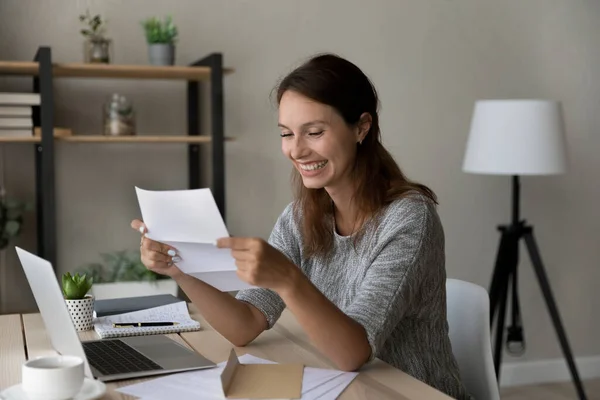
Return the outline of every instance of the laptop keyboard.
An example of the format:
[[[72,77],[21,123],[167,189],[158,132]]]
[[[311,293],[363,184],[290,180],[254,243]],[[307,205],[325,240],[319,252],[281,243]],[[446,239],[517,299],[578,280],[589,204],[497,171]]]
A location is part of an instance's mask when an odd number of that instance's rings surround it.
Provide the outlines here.
[[[104,375],[112,375],[157,370],[163,369],[163,368],[131,347],[127,345],[120,340],[103,340],[105,341],[84,342],[82,343],[87,358],[91,366],[92,366]]]

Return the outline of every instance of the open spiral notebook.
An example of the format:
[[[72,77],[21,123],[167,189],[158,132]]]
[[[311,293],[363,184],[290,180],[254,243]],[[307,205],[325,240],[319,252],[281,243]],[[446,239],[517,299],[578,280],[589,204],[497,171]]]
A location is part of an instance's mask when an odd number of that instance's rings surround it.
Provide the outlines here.
[[[147,335],[176,333],[190,331],[195,331],[200,329],[200,323],[194,320],[190,317],[186,303],[183,301],[175,303],[138,311],[101,317],[94,319],[94,329],[102,339],[128,336]],[[113,327],[113,323],[127,323],[130,322],[178,322],[178,325],[151,327],[131,327],[117,328]]]

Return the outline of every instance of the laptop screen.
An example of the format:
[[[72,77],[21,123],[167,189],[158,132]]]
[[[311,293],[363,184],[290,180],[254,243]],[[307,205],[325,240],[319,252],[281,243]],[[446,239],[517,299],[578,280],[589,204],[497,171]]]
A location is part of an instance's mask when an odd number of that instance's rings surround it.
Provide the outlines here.
[[[53,347],[59,354],[76,356],[81,357],[84,361],[86,377],[94,379],[82,346],[70,316],[54,271],[50,262],[16,246],[17,253],[40,312]]]

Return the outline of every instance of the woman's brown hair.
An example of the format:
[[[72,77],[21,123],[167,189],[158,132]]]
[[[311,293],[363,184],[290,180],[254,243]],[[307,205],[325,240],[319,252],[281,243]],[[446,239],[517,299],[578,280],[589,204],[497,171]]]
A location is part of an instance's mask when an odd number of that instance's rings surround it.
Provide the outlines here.
[[[357,149],[357,154],[352,173],[356,188],[354,200],[360,213],[357,220],[364,221],[375,216],[393,201],[403,197],[409,192],[417,192],[437,204],[436,195],[426,186],[409,180],[403,173],[391,155],[383,146],[380,140],[380,131],[378,117],[379,100],[374,86],[365,74],[354,64],[338,56],[331,54],[322,54],[314,57],[294,70],[281,81],[276,89],[278,105],[285,91],[291,90],[320,103],[330,106],[338,112],[348,125],[352,126],[358,123],[361,116],[365,112],[371,114],[372,122],[369,132]],[[295,211],[303,233],[304,257],[327,256],[332,248],[334,238],[333,213],[332,201],[324,188],[316,189],[309,189],[304,186],[300,174],[294,169],[292,173],[292,181],[295,194]],[[362,228],[354,238],[360,240]],[[300,211],[303,217],[298,218]]]

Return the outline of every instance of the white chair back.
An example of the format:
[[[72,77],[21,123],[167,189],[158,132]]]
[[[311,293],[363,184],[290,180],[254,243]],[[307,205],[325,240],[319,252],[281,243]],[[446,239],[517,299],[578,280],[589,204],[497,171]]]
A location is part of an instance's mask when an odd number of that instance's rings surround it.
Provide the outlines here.
[[[462,381],[468,392],[478,400],[499,400],[500,398],[494,367],[491,345],[489,306],[489,296],[486,290],[479,285],[455,279],[447,279],[446,283],[447,297],[447,316],[449,327],[449,335],[454,355],[459,366]]]

